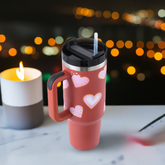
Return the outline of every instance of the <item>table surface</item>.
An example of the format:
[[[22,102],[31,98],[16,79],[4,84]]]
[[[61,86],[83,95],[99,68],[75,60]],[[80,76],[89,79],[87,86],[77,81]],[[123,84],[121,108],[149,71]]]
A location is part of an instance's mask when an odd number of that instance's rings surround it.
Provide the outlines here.
[[[58,123],[52,120],[48,115],[48,107],[44,107],[44,111],[45,117],[44,123],[40,126],[36,128],[27,130],[17,130],[7,129],[3,124],[3,109],[0,105],[0,165],[56,165],[89,165],[93,164],[98,165],[115,165],[113,164],[122,165],[164,165],[165,159],[165,142],[163,143],[151,146],[143,146],[137,143],[128,143],[124,137],[129,133],[136,132],[145,125],[165,112],[165,106],[106,106],[106,110],[104,115],[102,119],[101,131],[100,136],[100,141],[97,147],[91,150],[85,151],[81,151],[74,148],[70,145],[69,140],[68,128],[67,121],[62,122]],[[59,110],[62,111],[62,107],[59,107]]]

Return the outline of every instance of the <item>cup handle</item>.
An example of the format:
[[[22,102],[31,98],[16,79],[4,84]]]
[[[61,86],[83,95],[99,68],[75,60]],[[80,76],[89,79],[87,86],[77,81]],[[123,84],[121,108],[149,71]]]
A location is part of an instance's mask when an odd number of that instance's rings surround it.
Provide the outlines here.
[[[72,117],[72,115],[69,110],[65,110],[60,113],[58,113],[58,101],[57,88],[57,84],[61,81],[66,80],[64,79],[69,79],[71,76],[69,72],[68,74],[68,72],[64,70],[64,71],[59,72],[52,75],[49,79],[47,83],[48,100],[49,114],[50,117],[54,120],[58,122],[64,121],[65,120],[71,117]]]

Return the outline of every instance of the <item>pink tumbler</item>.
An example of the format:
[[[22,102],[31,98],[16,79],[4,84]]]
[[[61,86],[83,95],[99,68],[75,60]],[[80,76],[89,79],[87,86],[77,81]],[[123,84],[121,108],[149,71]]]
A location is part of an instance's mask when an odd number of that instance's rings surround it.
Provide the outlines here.
[[[49,114],[52,119],[58,122],[68,119],[69,132],[70,142],[73,147],[80,150],[88,150],[92,149],[98,145],[100,136],[101,119],[104,113],[105,109],[106,80],[106,76],[107,60],[106,58],[107,54],[107,48],[103,42],[98,41],[98,52],[94,57],[93,52],[93,39],[81,39],[71,38],[66,41],[62,48],[62,71],[51,76],[48,82],[47,86],[48,94],[48,98]],[[58,114],[57,83],[63,80],[64,106],[64,111]]]

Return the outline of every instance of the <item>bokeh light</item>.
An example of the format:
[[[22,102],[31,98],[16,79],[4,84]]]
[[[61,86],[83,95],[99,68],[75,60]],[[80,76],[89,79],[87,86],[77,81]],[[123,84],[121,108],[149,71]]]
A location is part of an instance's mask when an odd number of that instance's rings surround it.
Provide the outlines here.
[[[124,46],[124,42],[121,40],[120,40],[116,42],[116,46],[119,48],[123,48]]]
[[[160,41],[158,44],[158,46],[160,49],[164,49],[165,47],[165,42],[164,41]]]
[[[80,15],[75,14],[75,18],[77,19],[81,19],[83,17]]]
[[[55,66],[53,69],[54,72],[56,73],[60,71],[61,70],[59,66]]]
[[[111,55],[114,57],[117,57],[119,54],[119,50],[115,48],[114,47],[111,51]]]
[[[114,46],[114,42],[112,40],[108,40],[106,43],[106,45],[108,48],[112,48]]]
[[[12,55],[12,57],[16,56],[17,52],[18,51],[14,48],[10,48],[8,52],[11,57]]]
[[[117,70],[113,70],[110,72],[110,76],[113,78],[117,78],[119,75],[119,71]]]
[[[149,49],[153,49],[154,47],[154,43],[152,41],[148,41],[146,44],[146,47]]]
[[[153,50],[148,50],[147,53],[147,57],[149,58],[153,58],[155,53]]]
[[[106,83],[110,82],[111,78],[109,74],[106,74]]]
[[[134,75],[136,71],[135,67],[131,66],[130,65],[127,69],[127,73],[130,75]]]
[[[2,46],[0,44],[0,52],[2,50]]]
[[[162,58],[165,58],[165,50],[163,50],[162,53]]]
[[[44,81],[48,81],[48,80],[51,76],[51,74],[49,73],[43,73],[42,76],[42,80]]]
[[[162,20],[159,20],[155,21],[155,28],[160,29],[161,28],[161,24],[164,22]]]
[[[150,9],[148,11],[147,9],[148,15],[148,16],[146,17],[151,18],[154,16],[154,11]]]
[[[162,66],[160,70],[160,71],[164,76],[165,74],[165,66]]]
[[[164,9],[160,9],[158,12],[158,16],[162,18],[165,17],[165,10]]]
[[[110,11],[107,10],[103,12],[103,17],[106,18],[110,18],[111,14]]]
[[[58,89],[61,85],[61,82],[60,81],[57,85]]]
[[[161,41],[161,37],[159,36],[154,36],[152,40],[155,44],[157,44]]]
[[[137,48],[136,51],[136,55],[141,56],[144,54],[144,50],[141,48]]]
[[[43,44],[42,43],[42,38],[41,37],[37,37],[34,39],[34,43],[37,45]]]
[[[48,40],[48,44],[51,46],[54,46],[56,42],[54,38],[49,38]]]
[[[137,79],[140,81],[144,81],[145,79],[145,74],[143,73],[138,73],[137,75]]]
[[[24,50],[25,54],[32,54],[33,50],[33,47],[31,46],[26,46]]]
[[[161,27],[161,30],[165,31],[165,23],[162,23],[160,29]]]
[[[117,12],[113,12],[112,14],[112,18],[115,20],[117,20],[119,17],[119,13]]]
[[[87,38],[91,37],[93,35],[94,31],[95,30],[91,27],[85,28],[81,27],[83,28],[79,28],[81,29],[79,30],[82,37]]]
[[[49,56],[53,55],[57,55],[59,52],[59,48],[54,46],[55,47],[44,46],[46,47],[43,47],[42,51],[45,55]]]
[[[57,36],[55,39],[55,40],[57,44],[61,44],[65,41],[64,40],[62,36]]]
[[[163,57],[161,52],[156,52],[154,55],[155,60],[160,61]]]
[[[6,58],[9,57],[8,50],[7,49],[3,49],[1,53],[2,57]]]
[[[1,34],[0,35],[0,43],[1,43],[5,42],[6,38],[5,35]]]
[[[33,53],[31,57],[34,59],[38,59],[39,58],[39,54],[40,53],[36,52],[34,54]]]
[[[138,48],[143,48],[144,46],[144,42],[142,41],[138,41],[136,45],[137,45]]]
[[[102,39],[100,38],[97,39],[102,42]]]
[[[102,12],[100,11],[96,11],[95,14],[96,17],[99,18],[102,16]]]
[[[129,40],[125,42],[125,46],[128,50],[129,49],[133,47],[133,45],[132,41]]]

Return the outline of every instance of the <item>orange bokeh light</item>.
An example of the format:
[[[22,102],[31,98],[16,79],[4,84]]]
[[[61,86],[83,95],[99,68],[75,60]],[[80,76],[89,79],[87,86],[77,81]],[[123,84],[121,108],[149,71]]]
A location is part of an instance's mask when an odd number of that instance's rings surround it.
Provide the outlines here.
[[[115,20],[117,20],[119,17],[119,13],[117,12],[113,12],[112,14],[112,18]]]
[[[162,53],[162,58],[165,58],[165,50],[163,50]]]
[[[2,46],[0,44],[0,52],[2,50]]]
[[[150,49],[154,48],[154,43],[152,41],[148,41],[146,44],[146,46],[149,50]]]
[[[160,41],[158,44],[158,46],[160,49],[164,49],[165,47],[165,42],[164,41]]]
[[[110,11],[107,10],[103,12],[104,19],[105,18],[110,18],[111,14]]]
[[[6,38],[5,35],[1,34],[0,35],[0,43],[1,43],[5,42]]]
[[[37,37],[34,39],[34,43],[38,45],[40,45],[42,42],[42,38],[41,37]]]
[[[124,42],[121,40],[120,40],[116,42],[116,46],[119,48],[123,48],[124,46]]]
[[[138,48],[143,48],[144,46],[144,42],[142,41],[138,41],[136,45],[137,45]]]
[[[162,23],[160,29],[161,27],[161,30],[165,31],[165,23]]]
[[[102,12],[100,11],[96,11],[95,14],[96,17],[99,18],[102,16]]]
[[[138,48],[136,49],[136,53],[138,56],[142,56],[144,54],[144,50],[142,48]]]
[[[129,40],[125,42],[125,46],[128,50],[129,49],[133,47],[133,42]]]
[[[155,60],[160,61],[163,57],[162,53],[160,52],[156,52],[154,55]]]
[[[12,57],[16,56],[17,52],[18,51],[14,48],[10,48],[8,52],[11,57],[12,55]]]
[[[56,43],[54,38],[49,38],[48,43],[50,46],[54,46],[55,44]]]
[[[153,58],[155,53],[153,50],[148,50],[147,53],[147,57],[149,58]]]
[[[115,48],[114,47],[111,51],[111,55],[114,57],[117,57],[119,54],[119,50]]]
[[[164,22],[161,20],[157,20],[155,23],[155,28],[160,29],[161,28],[161,24]]]
[[[112,40],[108,40],[106,43],[106,45],[108,48],[112,48],[114,46],[114,42]]]

